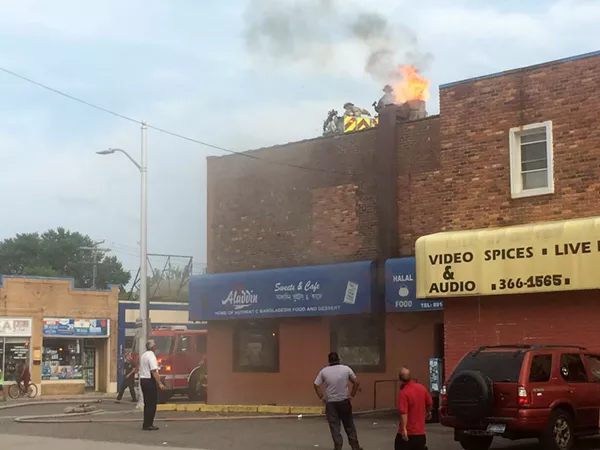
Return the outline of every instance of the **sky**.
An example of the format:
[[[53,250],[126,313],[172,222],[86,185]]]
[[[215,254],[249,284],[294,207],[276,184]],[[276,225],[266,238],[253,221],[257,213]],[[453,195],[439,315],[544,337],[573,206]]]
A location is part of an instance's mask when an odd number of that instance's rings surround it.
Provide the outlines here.
[[[330,40],[327,56],[317,62],[259,53],[247,46],[248,18],[275,5],[280,9],[304,8],[327,0],[104,0],[100,2],[73,0],[0,0],[0,67],[134,119],[228,149],[240,151],[318,136],[329,108],[341,110],[346,100],[367,108],[381,96],[382,83],[365,72],[365,47],[339,32],[339,24],[331,23]],[[140,180],[138,171],[123,155],[99,156],[94,152],[111,147],[123,148],[138,160],[140,153],[140,126],[90,108],[0,71],[0,188],[4,191],[0,229],[0,239],[61,226],[90,235],[114,252],[135,275],[139,265],[139,215]],[[391,30],[404,30],[412,36],[411,49],[429,55],[421,73],[432,81],[428,112],[438,112],[438,85],[588,52],[600,49],[600,0],[466,0],[417,2],[402,0],[346,0],[342,13],[359,9],[380,14],[388,20]],[[193,256],[196,272],[206,263],[206,157],[226,153],[151,130],[148,134],[149,252]],[[152,265],[161,266],[165,259],[155,258]],[[400,50],[398,64],[404,63],[405,54]],[[323,18],[313,26],[325,26]]]

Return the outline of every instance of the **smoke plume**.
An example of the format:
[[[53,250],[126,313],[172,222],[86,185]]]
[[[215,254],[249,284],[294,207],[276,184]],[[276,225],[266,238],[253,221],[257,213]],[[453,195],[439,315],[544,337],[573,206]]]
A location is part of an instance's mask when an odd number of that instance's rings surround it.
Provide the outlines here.
[[[251,0],[245,15],[246,30],[245,35],[248,52],[256,56],[262,56],[284,64],[301,61],[320,67],[334,65],[338,60],[336,50],[345,44],[358,44],[366,53],[364,69],[375,81],[387,83],[396,81],[399,76],[397,68],[398,64],[413,64],[423,71],[432,59],[432,55],[420,51],[416,34],[408,28],[389,21],[385,16],[376,12],[357,10],[356,5],[351,5],[343,8],[338,0]]]

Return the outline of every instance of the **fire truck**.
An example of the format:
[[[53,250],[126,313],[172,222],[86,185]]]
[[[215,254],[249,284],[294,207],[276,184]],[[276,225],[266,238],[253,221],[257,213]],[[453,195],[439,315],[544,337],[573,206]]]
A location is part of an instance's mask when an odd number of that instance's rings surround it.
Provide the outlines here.
[[[163,403],[169,400],[173,395],[186,395],[191,400],[206,400],[207,386],[207,360],[206,356],[207,346],[207,330],[190,330],[185,326],[173,326],[153,328],[152,337],[156,344],[156,356],[160,368],[159,372],[161,380],[166,387],[165,391],[160,391],[159,402]],[[134,342],[133,353],[135,362],[138,363],[137,338]]]

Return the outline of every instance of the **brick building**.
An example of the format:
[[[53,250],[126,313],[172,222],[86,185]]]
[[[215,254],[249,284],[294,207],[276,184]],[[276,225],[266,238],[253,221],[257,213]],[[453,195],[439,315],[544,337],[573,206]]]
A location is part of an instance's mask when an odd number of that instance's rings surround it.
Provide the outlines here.
[[[414,257],[403,261],[402,256],[412,257],[414,223],[408,220],[412,215],[406,190],[412,175],[437,168],[439,156],[439,119],[435,116],[410,122],[406,108],[390,108],[380,119],[380,127],[351,134],[315,139],[252,151],[243,156],[237,155],[208,159],[208,275],[197,277],[189,284],[193,319],[209,319],[209,403],[313,405],[319,403],[310,385],[332,348],[338,350],[346,361],[356,369],[362,381],[361,393],[355,403],[359,408],[390,407],[395,403],[397,373],[403,364],[410,365],[418,378],[427,382],[429,373],[429,358],[443,354],[442,312],[437,302],[420,303],[414,299]],[[348,282],[341,273],[356,280],[368,280],[369,289],[358,292],[355,308],[348,306],[333,312],[271,313],[267,320],[224,319],[193,308],[194,298],[220,297],[195,303],[219,305],[229,298],[229,294],[272,283],[276,285],[281,276],[288,288],[309,279],[320,284],[319,296],[345,295]],[[240,349],[254,345],[246,341],[257,335],[272,336],[276,342],[255,343],[278,353],[271,367],[240,367]],[[385,282],[408,290],[410,299],[403,298],[403,303],[385,302]],[[278,294],[279,304],[296,304],[296,298]],[[398,265],[388,263],[386,281],[384,263],[391,259],[397,260]],[[259,296],[266,297],[269,293],[262,289]]]
[[[20,366],[29,365],[32,377],[31,381],[38,386],[38,395],[63,395],[82,394],[86,391],[116,392],[117,382],[117,337],[118,287],[104,290],[74,289],[72,279],[61,279],[37,277],[0,277],[0,365],[4,372],[6,386],[18,380]]]
[[[474,252],[474,262],[450,265],[457,281],[473,280],[478,284],[474,291],[430,295],[445,298],[446,367],[453,368],[465,352],[479,345],[504,343],[559,343],[583,345],[599,350],[600,331],[587,317],[600,306],[597,241],[600,237],[600,224],[597,218],[600,189],[600,131],[597,126],[600,115],[600,104],[595,97],[600,90],[600,53],[594,53],[445,85],[440,88],[440,169],[414,178],[415,182],[431,187],[415,201],[439,212],[435,220],[420,228],[420,234],[448,232],[420,239],[416,254],[419,294],[428,296],[432,283],[443,281],[444,265],[432,265],[428,258],[439,250],[451,252]],[[523,248],[525,252],[500,255],[498,260],[486,259],[485,250]],[[536,277],[561,276],[550,286]]]
[[[216,303],[246,302],[243,296],[217,299],[202,289],[202,282],[217,292],[221,279],[243,288],[247,281],[276,268],[372,261],[370,305],[359,314],[269,318],[273,339],[268,345],[277,356],[277,366],[268,371],[239,368],[239,353],[250,335],[245,326],[255,327],[262,322],[232,312],[232,317],[209,317],[209,403],[316,404],[310,382],[330,349],[354,348],[345,360],[360,368],[360,352],[369,347],[378,347],[380,362],[359,373],[363,383],[356,404],[361,408],[392,406],[395,400],[393,381],[401,364],[409,364],[419,381],[429,384],[429,357],[444,357],[446,369],[452,369],[464,352],[478,345],[499,343],[557,341],[594,346],[598,332],[591,326],[569,327],[569,321],[578,321],[600,301],[593,274],[578,277],[582,265],[600,262],[590,249],[600,238],[600,224],[593,219],[574,223],[568,220],[593,216],[599,192],[600,132],[593,126],[600,114],[593,92],[600,92],[600,54],[591,54],[441,86],[440,115],[410,121],[401,107],[389,107],[382,113],[378,128],[347,135],[317,139],[253,151],[246,154],[208,159],[208,271],[215,284],[195,278],[190,285],[191,318],[205,319]],[[416,277],[396,274],[393,269],[410,264],[412,255],[416,255],[418,295],[431,302],[415,300],[412,287],[393,283]],[[444,263],[444,254],[472,252],[474,261]],[[551,259],[536,255],[566,244],[568,256]],[[450,280],[464,282],[456,289],[437,286]],[[486,250],[501,250],[492,261],[486,261]],[[424,311],[439,308],[438,299],[445,299],[444,311]]]

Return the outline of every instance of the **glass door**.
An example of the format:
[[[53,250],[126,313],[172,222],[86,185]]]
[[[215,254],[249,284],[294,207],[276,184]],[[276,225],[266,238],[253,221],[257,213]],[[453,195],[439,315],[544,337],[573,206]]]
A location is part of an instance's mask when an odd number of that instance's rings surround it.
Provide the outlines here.
[[[83,374],[86,389],[95,390],[96,385],[95,380],[95,364],[96,348],[84,348]]]

